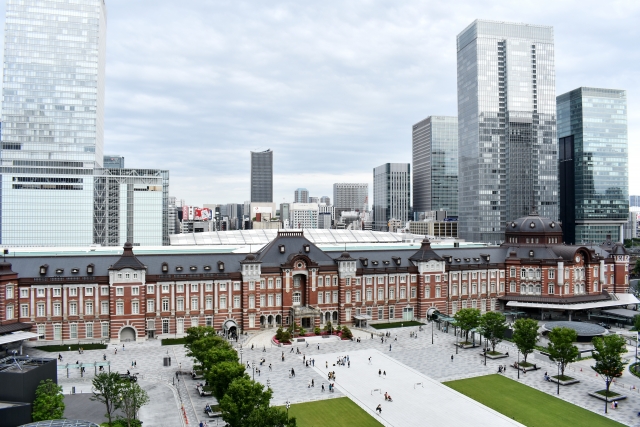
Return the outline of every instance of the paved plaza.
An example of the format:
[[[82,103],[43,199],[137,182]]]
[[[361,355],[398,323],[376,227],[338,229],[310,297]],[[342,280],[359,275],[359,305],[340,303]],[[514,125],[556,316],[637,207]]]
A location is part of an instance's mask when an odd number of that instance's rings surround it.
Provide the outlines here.
[[[434,344],[431,344],[431,327],[419,333],[416,327],[387,330],[392,335],[382,344],[378,335],[371,339],[371,332],[354,330],[354,335],[363,338],[360,343],[349,341],[338,342],[325,340],[319,343],[294,345],[302,354],[289,353],[290,349],[271,345],[270,337],[276,332],[272,330],[250,336],[243,348],[242,362],[256,362],[255,380],[266,385],[268,380],[273,392],[272,404],[279,405],[348,396],[370,413],[372,401],[367,401],[362,394],[371,393],[369,381],[377,381],[377,365],[374,376],[349,374],[348,370],[370,369],[369,365],[363,366],[361,359],[369,354],[385,359],[397,374],[398,384],[389,378],[387,384],[394,384],[393,390],[387,390],[394,398],[393,406],[383,404],[383,417],[377,416],[385,425],[396,426],[421,425],[393,416],[394,410],[397,414],[414,411],[418,408],[436,413],[435,408],[447,408],[448,401],[455,401],[457,394],[446,395],[440,392],[435,399],[427,389],[404,395],[413,386],[399,379],[406,375],[424,378],[425,388],[427,384],[496,373],[498,365],[512,365],[516,359],[516,349],[508,343],[500,343],[500,351],[509,351],[510,357],[493,361],[488,358],[486,367],[479,348],[454,351],[455,336],[434,330]],[[140,383],[152,394],[150,404],[141,409],[141,419],[150,421],[145,425],[166,426],[186,425],[181,411],[183,406],[191,427],[206,419],[203,409],[206,403],[215,403],[214,397],[200,397],[195,391],[196,382],[186,375],[175,377],[176,370],[189,371],[193,362],[187,358],[183,345],[161,346],[159,339],[141,343],[126,343],[124,352],[121,346],[110,345],[107,351],[63,352],[63,363],[91,363],[100,361],[105,353],[113,371],[140,373]],[[603,414],[604,402],[588,396],[588,392],[604,388],[604,381],[595,375],[590,367],[594,360],[585,360],[572,365],[566,373],[579,379],[580,383],[560,388],[560,398],[597,413]],[[640,419],[637,415],[640,408],[640,380],[627,372],[611,387],[615,391],[625,393],[629,398],[620,402],[618,409],[609,411],[608,417],[631,426],[640,426]],[[519,381],[515,369],[509,367],[504,375],[547,393],[555,395],[557,385],[542,380],[545,369],[551,376],[557,370],[556,366],[537,360],[532,361],[542,366],[541,370],[521,375]],[[70,370],[70,378],[66,378],[66,370],[58,370],[59,380],[66,394],[71,393],[71,387],[76,387],[76,393],[90,393],[93,368],[88,368],[83,379],[77,369]],[[336,392],[321,391],[322,382],[327,386],[325,361],[330,364],[329,369],[337,371]],[[350,357],[352,368],[332,366],[338,355]],[[26,353],[35,356],[57,357],[57,353],[47,353],[29,348]],[[303,354],[305,360],[315,359],[315,367],[306,367],[303,363]],[[441,411],[455,417],[459,407]],[[171,357],[171,367],[163,367],[163,359],[167,356]],[[483,407],[486,412],[486,420],[496,418],[493,412]],[[410,338],[410,332],[417,332],[417,338]],[[253,369],[249,368],[246,372],[253,377]],[[474,423],[485,416],[476,415]],[[315,387],[309,387],[309,382],[313,379]],[[261,367],[259,363],[264,356],[265,362]],[[296,375],[290,378],[291,367]],[[285,361],[280,360],[284,350]]]

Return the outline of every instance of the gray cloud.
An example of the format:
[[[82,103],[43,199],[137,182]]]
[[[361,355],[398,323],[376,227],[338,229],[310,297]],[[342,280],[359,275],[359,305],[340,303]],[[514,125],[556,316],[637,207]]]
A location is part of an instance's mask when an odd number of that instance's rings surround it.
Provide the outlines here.
[[[295,187],[307,187],[312,195],[331,195],[333,182],[372,180],[372,168],[385,162],[411,162],[411,126],[428,115],[457,115],[455,36],[476,18],[554,25],[556,41],[556,77],[558,94],[584,85],[627,89],[629,97],[630,161],[640,158],[636,142],[640,134],[637,72],[640,6],[637,2],[558,1],[492,2],[463,1],[455,2],[412,1],[240,2],[153,0],[107,0],[108,12],[105,153],[125,155],[127,167],[155,167],[171,169],[171,193],[190,204],[240,202],[249,198],[249,150],[273,148],[275,169],[273,201],[292,200]],[[630,167],[630,192],[640,194],[639,173]]]

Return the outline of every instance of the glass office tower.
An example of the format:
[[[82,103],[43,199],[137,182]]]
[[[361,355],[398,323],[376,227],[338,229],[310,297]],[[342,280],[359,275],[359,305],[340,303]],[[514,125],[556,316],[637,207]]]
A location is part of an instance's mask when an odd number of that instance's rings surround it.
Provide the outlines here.
[[[603,243],[609,234],[612,239],[620,241],[624,238],[623,227],[629,218],[628,169],[627,97],[626,91],[622,90],[581,87],[557,97],[561,205],[560,212],[563,228],[564,241],[568,244]]]
[[[384,231],[388,230],[388,223],[390,219],[400,220],[402,225],[410,219],[411,210],[410,203],[411,194],[410,189],[411,178],[410,177],[410,164],[406,163],[386,163],[373,169],[373,211],[374,229]]]
[[[334,215],[334,219],[339,222],[342,212],[353,211],[363,212],[368,210],[368,183],[333,183],[333,198],[335,210]]]
[[[262,202],[273,203],[273,153],[270,149],[262,152],[251,152],[251,202]]]
[[[53,246],[90,245],[93,241],[93,170],[103,164],[104,81],[106,45],[106,7],[103,0],[7,0],[4,53],[1,156],[2,160],[1,227],[0,242],[7,246]]]
[[[458,216],[458,117],[430,116],[413,126],[412,166],[413,170],[413,209],[414,213],[436,210],[446,210],[448,216]]]
[[[507,222],[534,212],[552,219],[558,219],[558,174],[556,128],[554,43],[552,27],[476,20],[457,36],[458,125],[459,145],[459,236],[469,241],[499,242],[504,240],[503,230]]]

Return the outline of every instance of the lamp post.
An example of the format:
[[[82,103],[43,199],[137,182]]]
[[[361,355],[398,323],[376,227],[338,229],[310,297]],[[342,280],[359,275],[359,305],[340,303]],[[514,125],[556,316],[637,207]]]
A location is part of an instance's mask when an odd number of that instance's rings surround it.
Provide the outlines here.
[[[286,403],[287,415],[287,417],[288,419],[289,415],[290,401],[287,400],[285,403]]]
[[[485,340],[484,357],[484,364],[486,367],[487,361],[487,343],[486,338],[485,336]]]
[[[458,333],[457,326],[455,327],[456,341],[456,354],[458,354]]]
[[[255,361],[252,361],[253,377],[254,382],[255,380]]]
[[[517,362],[516,360],[517,371],[518,379],[520,379],[520,375],[519,360],[519,347],[517,347]]]
[[[559,362],[557,362],[558,371],[557,384],[557,394],[559,395],[560,376],[560,367],[561,363]]]
[[[432,326],[432,346],[434,343],[434,321],[433,319],[431,320]]]
[[[268,377],[267,382],[267,388],[269,391],[270,387],[270,380]]]
[[[243,359],[242,361],[243,353],[243,348],[241,347],[239,351],[241,360],[241,364],[243,364]]]

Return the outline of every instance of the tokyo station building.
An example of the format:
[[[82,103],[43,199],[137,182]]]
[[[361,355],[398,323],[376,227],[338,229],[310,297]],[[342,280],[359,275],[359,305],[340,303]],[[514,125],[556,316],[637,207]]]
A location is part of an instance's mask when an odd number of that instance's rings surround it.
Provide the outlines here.
[[[628,290],[628,255],[621,244],[613,243],[603,246],[572,246],[563,244],[561,225],[545,218],[531,215],[506,224],[505,243],[498,246],[432,248],[428,240],[413,248],[342,251],[322,250],[305,237],[304,231],[279,230],[275,239],[255,253],[206,253],[197,249],[170,248],[160,253],[137,253],[132,245],[126,244],[122,252],[62,251],[58,254],[35,253],[10,256],[0,266],[0,332],[27,331],[37,334],[34,339],[52,343],[104,341],[116,342],[180,336],[191,326],[206,325],[227,333],[246,332],[296,323],[306,328],[321,327],[328,322],[350,326],[370,322],[424,319],[436,309],[444,316],[452,316],[461,308],[476,308],[483,312],[495,310],[525,312],[539,316],[570,316],[577,311],[634,305],[639,302]]]

